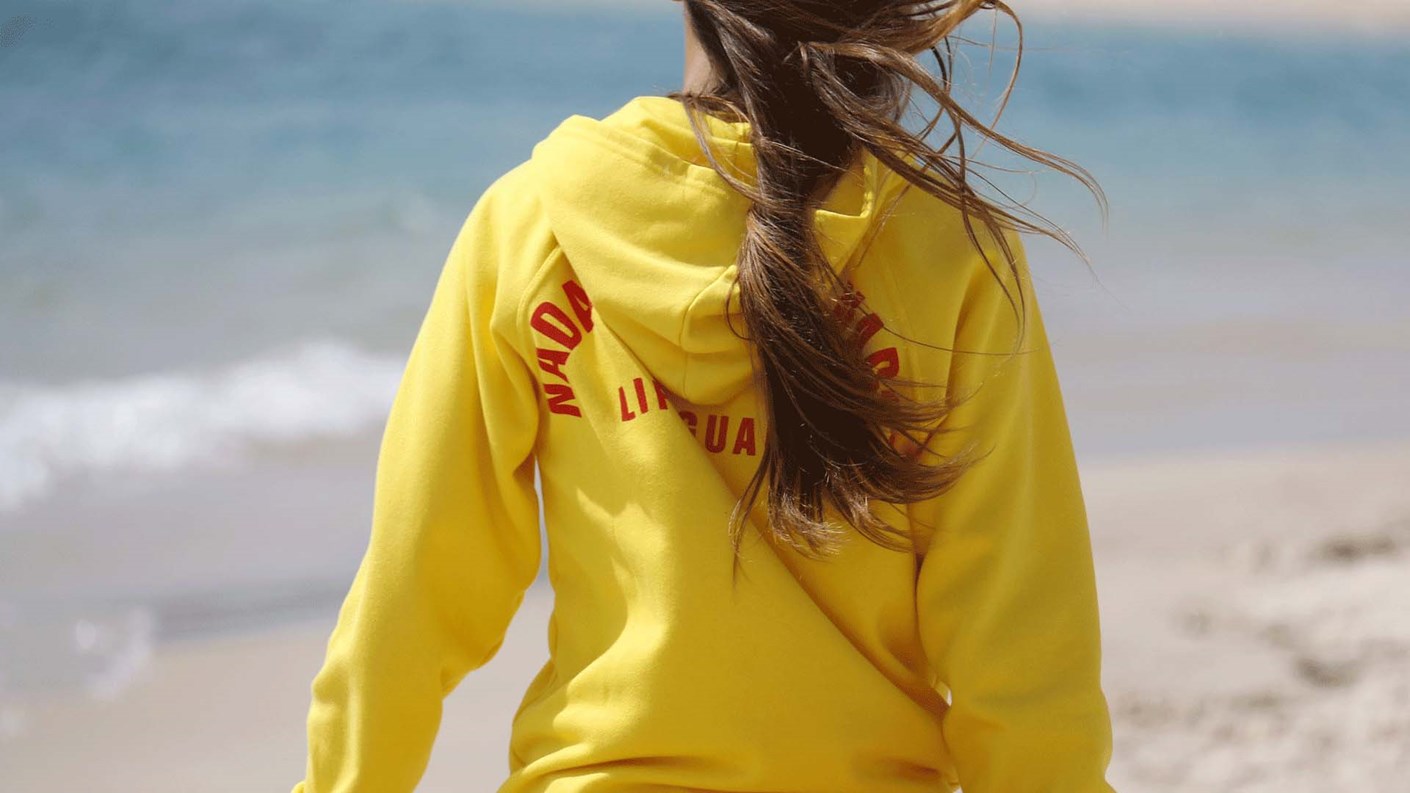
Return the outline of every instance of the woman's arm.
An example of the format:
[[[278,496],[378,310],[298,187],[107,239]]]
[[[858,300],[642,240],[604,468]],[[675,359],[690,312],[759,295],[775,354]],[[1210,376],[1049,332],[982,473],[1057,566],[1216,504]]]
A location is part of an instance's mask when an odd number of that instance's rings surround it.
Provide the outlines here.
[[[1083,497],[1056,373],[1018,235],[1010,238],[1020,262],[1018,280],[1005,272],[1004,284],[1016,299],[1020,281],[1028,318],[1019,353],[1009,357],[1019,326],[1003,288],[982,263],[974,268],[959,324],[949,383],[953,394],[970,397],[947,417],[941,445],[947,455],[973,441],[984,456],[945,495],[912,506],[912,516],[936,529],[919,571],[917,604],[923,644],[937,677],[951,692],[952,702],[942,728],[966,793],[1112,793],[1105,777],[1113,746],[1108,707],[1101,685],[1101,645],[1093,559]],[[1003,259],[990,255],[1002,273]]]
[[[541,551],[533,455],[538,426],[537,398],[531,370],[491,320],[506,240],[484,196],[470,214],[449,253],[390,411],[378,458],[370,541],[328,643],[326,659],[311,686],[306,777],[294,787],[294,793],[412,792],[425,770],[441,719],[442,701],[468,672],[488,662],[501,646],[509,623],[538,571]]]

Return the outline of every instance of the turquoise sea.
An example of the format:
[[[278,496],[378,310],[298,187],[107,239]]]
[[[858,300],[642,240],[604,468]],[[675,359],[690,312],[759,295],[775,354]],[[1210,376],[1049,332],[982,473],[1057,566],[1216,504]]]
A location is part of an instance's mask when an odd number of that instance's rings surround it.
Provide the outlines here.
[[[666,93],[679,81],[679,8],[663,2],[659,10],[518,8],[441,2],[210,0],[7,1],[0,16],[0,666],[11,692],[63,685],[118,686],[154,642],[327,609],[343,591],[365,543],[373,450],[398,377],[449,242],[480,192],[568,114],[605,115],[634,95]],[[1105,230],[1090,199],[1057,177],[1009,177],[1014,193],[1071,229],[1090,251],[1096,281],[1072,255],[1039,243],[1031,251],[1082,459],[1252,445],[1297,444],[1410,435],[1410,41],[1314,35],[1267,38],[1030,21],[1021,77],[1000,128],[1088,167],[1105,186],[1113,208]],[[965,46],[962,90],[988,111],[1012,61],[1011,50]]]

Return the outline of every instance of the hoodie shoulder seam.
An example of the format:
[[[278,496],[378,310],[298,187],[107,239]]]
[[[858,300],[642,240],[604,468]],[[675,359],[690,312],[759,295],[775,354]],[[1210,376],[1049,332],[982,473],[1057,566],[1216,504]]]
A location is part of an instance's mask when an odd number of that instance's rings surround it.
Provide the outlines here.
[[[534,248],[547,247],[547,253],[530,268],[513,268],[519,272],[506,273],[501,266],[497,278],[506,282],[505,287],[518,292],[513,298],[513,314],[511,321],[515,337],[513,341],[525,363],[532,370],[536,364],[536,350],[524,310],[543,276],[556,256],[562,253],[562,249],[548,222],[547,213],[537,189],[530,179],[531,160],[525,160],[496,179],[484,193],[485,201],[501,190],[510,190],[529,198],[534,208],[529,214],[519,216],[521,222],[534,226]]]

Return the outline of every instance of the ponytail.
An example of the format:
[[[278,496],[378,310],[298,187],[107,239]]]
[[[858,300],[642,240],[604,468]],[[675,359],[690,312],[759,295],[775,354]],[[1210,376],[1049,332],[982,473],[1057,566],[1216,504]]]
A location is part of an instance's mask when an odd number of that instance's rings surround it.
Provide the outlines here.
[[[825,502],[866,539],[894,550],[912,550],[910,535],[872,514],[871,501],[906,505],[945,492],[974,461],[964,452],[927,464],[920,457],[954,405],[948,394],[929,401],[905,396],[896,386],[926,386],[924,382],[877,375],[844,319],[858,298],[827,261],[813,227],[813,213],[863,149],[909,182],[961,211],[968,236],[983,256],[973,224],[977,219],[997,242],[1007,268],[1019,267],[1001,228],[1047,235],[1081,254],[1067,233],[1028,211],[1002,206],[979,194],[971,184],[964,135],[969,130],[1025,158],[1078,179],[1106,206],[1096,181],[1079,166],[1008,139],[961,108],[950,96],[951,33],[978,10],[991,8],[1011,18],[1022,34],[1016,15],[1000,0],[906,3],[881,0],[684,0],[686,17],[710,61],[718,83],[707,91],[669,94],[683,103],[712,168],[752,202],[738,259],[739,308],[758,358],[754,384],[769,418],[759,467],[730,518],[730,535],[737,562],[745,520],[767,480],[768,532],[772,539],[816,559],[835,554],[842,529],[825,521]],[[701,113],[748,123],[757,172],[751,185],[720,164],[706,139]],[[916,86],[938,104],[938,113],[918,135],[904,128],[901,120]],[[938,149],[925,143],[930,131],[947,118],[952,134]],[[938,79],[922,68],[915,55],[929,51],[940,65]],[[1008,295],[1022,329],[1025,302],[1021,293]]]

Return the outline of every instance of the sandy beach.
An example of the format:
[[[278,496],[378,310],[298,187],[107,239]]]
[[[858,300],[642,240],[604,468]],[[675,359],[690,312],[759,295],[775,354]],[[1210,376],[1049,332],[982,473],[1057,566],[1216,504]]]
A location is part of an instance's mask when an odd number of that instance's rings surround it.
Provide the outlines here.
[[[1116,750],[1110,780],[1122,792],[1222,791],[1229,793],[1396,790],[1410,770],[1410,504],[1410,442],[1106,461],[1083,468],[1099,577],[1106,659],[1105,676],[1116,727]],[[5,790],[98,793],[285,790],[301,777],[308,684],[321,661],[332,613],[270,629],[163,643],[135,683],[109,702],[71,693],[31,703],[0,748]],[[532,588],[501,652],[448,698],[442,731],[422,791],[492,791],[505,774],[508,725],[523,689],[546,656],[545,627],[552,591]]]

